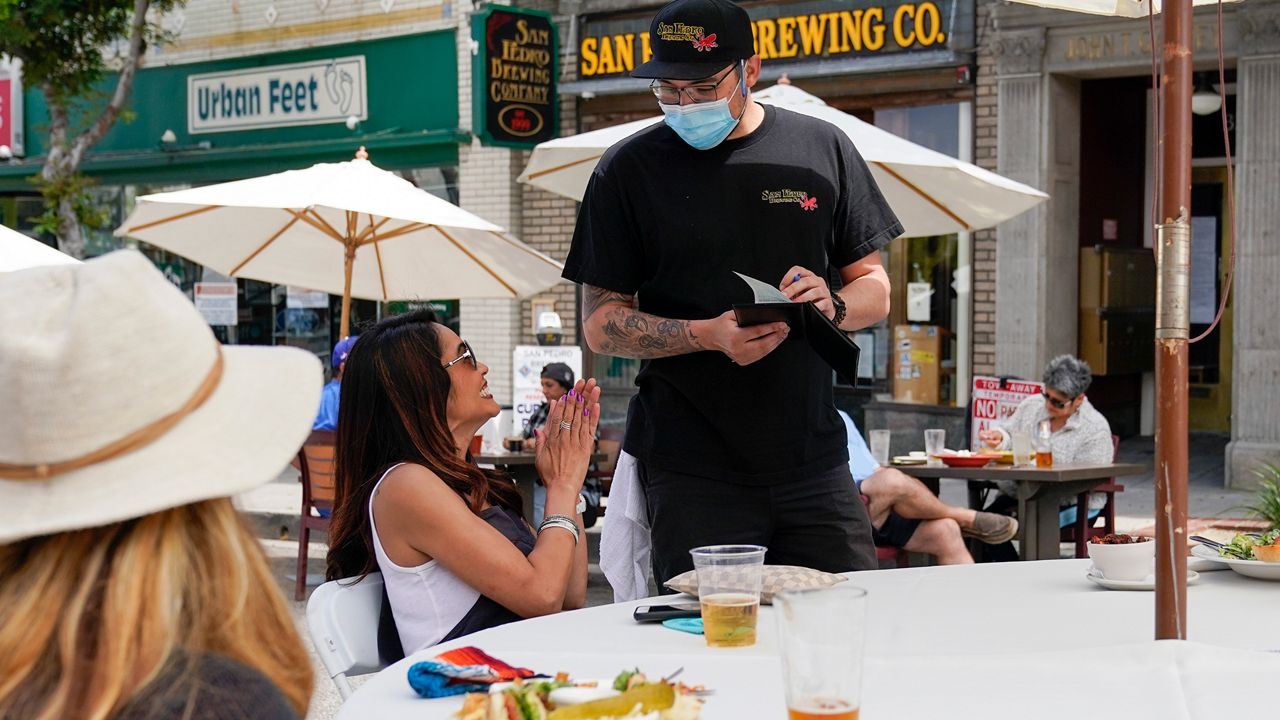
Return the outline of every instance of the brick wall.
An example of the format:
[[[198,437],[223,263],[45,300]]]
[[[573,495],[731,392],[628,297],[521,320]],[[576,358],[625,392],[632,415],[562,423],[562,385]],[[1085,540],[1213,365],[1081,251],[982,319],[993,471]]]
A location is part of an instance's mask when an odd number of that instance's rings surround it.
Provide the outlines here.
[[[974,375],[995,374],[995,335],[996,231],[992,229],[973,233],[973,371]],[[976,29],[977,39],[977,62],[974,137],[975,144],[974,163],[991,171],[996,171],[997,103],[995,65],[987,40],[989,32],[990,10],[993,0],[980,0],[977,7]]]

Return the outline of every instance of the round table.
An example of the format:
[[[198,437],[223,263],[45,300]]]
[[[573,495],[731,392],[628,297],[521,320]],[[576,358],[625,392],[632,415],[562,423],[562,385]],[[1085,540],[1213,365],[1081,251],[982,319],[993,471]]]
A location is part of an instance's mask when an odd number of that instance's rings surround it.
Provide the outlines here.
[[[850,574],[849,583],[869,590],[862,718],[966,717],[1078,719],[1082,716],[1138,718],[1221,718],[1270,711],[1276,696],[1265,679],[1280,678],[1280,583],[1248,579],[1228,570],[1204,571],[1188,591],[1189,642],[1154,642],[1154,593],[1109,591],[1086,580],[1089,560],[1048,561],[902,569]],[[507,662],[550,674],[565,670],[576,678],[612,678],[618,671],[637,666],[651,676],[662,676],[684,666],[681,681],[715,689],[702,710],[704,720],[785,719],[773,608],[762,608],[756,646],[737,649],[707,649],[704,638],[631,620],[632,609],[653,599],[562,613],[494,628],[414,654],[371,678],[345,703],[338,718],[451,719],[461,699],[420,700],[405,682],[408,666],[452,647],[474,645]]]

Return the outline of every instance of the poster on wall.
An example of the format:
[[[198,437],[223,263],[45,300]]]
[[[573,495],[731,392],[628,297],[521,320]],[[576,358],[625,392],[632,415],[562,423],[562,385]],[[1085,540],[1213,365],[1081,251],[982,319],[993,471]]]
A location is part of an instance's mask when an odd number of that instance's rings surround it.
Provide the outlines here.
[[[230,282],[198,282],[194,284],[194,305],[210,326],[236,326],[238,322],[238,294],[236,281]]]
[[[1012,416],[1020,403],[1029,395],[1039,395],[1043,390],[1042,384],[1038,382],[1011,380],[1002,381],[999,377],[975,376],[973,380],[973,388],[971,396],[971,432],[969,449],[976,450],[982,446],[978,434],[989,429],[995,424]]]
[[[534,412],[545,400],[541,387],[541,371],[545,365],[555,362],[565,363],[573,370],[575,380],[582,377],[582,349],[577,346],[541,346],[519,345],[513,349],[513,373],[512,394],[513,418],[511,433],[515,435],[522,434],[527,422]]]
[[[479,47],[473,62],[473,130],[484,145],[531,148],[538,143],[555,138],[558,133],[558,100],[556,84],[558,74],[557,33],[549,14],[532,10],[492,6],[472,16],[472,37]]]

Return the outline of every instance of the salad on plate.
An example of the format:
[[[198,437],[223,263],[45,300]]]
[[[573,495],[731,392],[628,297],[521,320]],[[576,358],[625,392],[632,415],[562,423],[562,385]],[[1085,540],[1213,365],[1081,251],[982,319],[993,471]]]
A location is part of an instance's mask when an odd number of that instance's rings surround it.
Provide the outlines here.
[[[702,702],[696,695],[703,689],[663,680],[651,681],[637,669],[619,673],[612,682],[572,682],[564,672],[551,679],[531,679],[493,685],[487,693],[472,693],[465,695],[463,705],[455,716],[460,720],[698,720]]]

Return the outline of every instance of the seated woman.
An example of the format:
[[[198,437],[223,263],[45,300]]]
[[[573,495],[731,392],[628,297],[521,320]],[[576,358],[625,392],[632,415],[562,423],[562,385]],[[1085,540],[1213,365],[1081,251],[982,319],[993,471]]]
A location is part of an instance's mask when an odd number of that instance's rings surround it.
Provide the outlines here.
[[[576,383],[572,391],[551,404],[546,430],[539,441],[536,468],[547,485],[546,516],[535,533],[522,516],[520,495],[507,475],[478,468],[467,451],[472,437],[486,421],[500,412],[485,379],[488,369],[452,330],[431,321],[428,312],[393,317],[362,333],[346,361],[336,444],[336,510],[331,528],[327,575],[332,580],[381,571],[400,642],[406,653],[499,624],[582,606],[586,596],[587,554],[577,506],[599,419],[599,389],[593,380]]]
[[[1061,355],[1049,361],[1044,370],[1042,396],[1029,396],[1020,403],[1012,416],[979,434],[979,439],[991,449],[1010,450],[1013,432],[1022,432],[1034,438],[1041,421],[1048,421],[1052,432],[1050,440],[1054,464],[1108,464],[1113,461],[1114,451],[1109,423],[1091,404],[1085,394],[1092,381],[1091,369],[1087,363],[1070,355]],[[1006,481],[999,484],[1003,494],[988,509],[997,512],[1006,512],[1013,507],[1012,497],[1016,492],[1016,483]],[[1103,495],[1090,497],[1090,507],[1095,510],[1106,502]]]
[[[125,250],[90,262],[11,273],[0,284],[0,390],[0,438],[0,718],[220,719],[304,717],[312,694],[312,662],[303,646],[288,608],[257,541],[228,498],[275,479],[307,435],[321,389],[320,365],[310,353],[286,348],[221,347],[192,304],[141,254]]]

